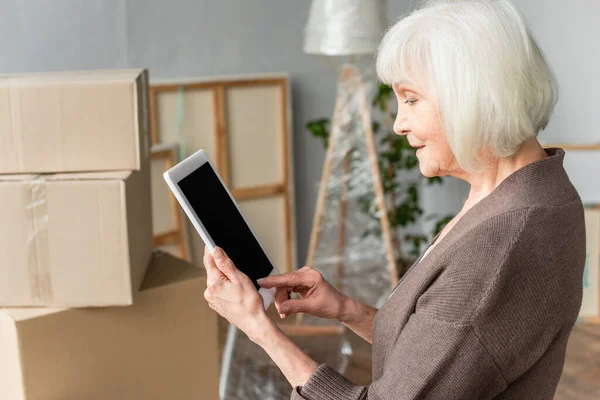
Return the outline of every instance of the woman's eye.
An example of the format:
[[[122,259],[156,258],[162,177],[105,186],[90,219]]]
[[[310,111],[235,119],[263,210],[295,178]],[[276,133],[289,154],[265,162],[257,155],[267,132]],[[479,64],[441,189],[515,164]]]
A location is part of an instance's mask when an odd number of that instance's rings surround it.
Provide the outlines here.
[[[417,101],[415,100],[407,99],[404,103],[409,105],[409,106],[415,103]]]

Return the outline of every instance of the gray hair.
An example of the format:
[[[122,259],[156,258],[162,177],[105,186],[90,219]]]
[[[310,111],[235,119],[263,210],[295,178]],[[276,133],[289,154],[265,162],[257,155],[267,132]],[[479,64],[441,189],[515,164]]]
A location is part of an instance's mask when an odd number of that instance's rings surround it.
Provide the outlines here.
[[[380,44],[376,62],[377,74],[384,83],[415,82],[415,72],[424,75],[435,98],[449,144],[459,164],[464,170],[473,172],[479,169],[477,157],[481,148],[488,148],[495,157],[508,157],[514,154],[523,142],[535,136],[546,127],[558,98],[558,86],[554,75],[521,14],[509,0],[437,0],[426,2],[419,8],[398,21],[387,31]]]

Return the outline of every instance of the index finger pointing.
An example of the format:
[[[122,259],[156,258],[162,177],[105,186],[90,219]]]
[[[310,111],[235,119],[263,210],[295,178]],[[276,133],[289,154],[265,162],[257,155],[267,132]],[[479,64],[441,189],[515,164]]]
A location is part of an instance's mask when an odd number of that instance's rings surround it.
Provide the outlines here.
[[[262,287],[268,289],[272,288],[285,287],[310,286],[315,282],[311,282],[311,277],[303,273],[295,272],[277,275],[271,275],[261,279],[256,282]]]

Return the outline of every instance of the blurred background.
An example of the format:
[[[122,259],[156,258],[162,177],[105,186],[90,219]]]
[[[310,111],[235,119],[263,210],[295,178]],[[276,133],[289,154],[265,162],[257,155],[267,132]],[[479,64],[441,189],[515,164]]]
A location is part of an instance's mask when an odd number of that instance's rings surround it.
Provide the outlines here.
[[[336,99],[340,59],[306,53],[303,48],[305,28],[311,7],[311,1],[239,0],[104,0],[100,1],[54,0],[11,1],[0,0],[0,72],[6,74],[37,72],[148,68],[150,85],[158,88],[150,92],[157,116],[153,122],[156,152],[168,136],[178,149],[176,159],[193,152],[195,144],[186,137],[202,127],[191,123],[193,98],[184,98],[180,89],[190,82],[214,82],[285,78],[286,118],[289,154],[281,156],[291,169],[288,184],[290,200],[292,248],[280,258],[291,257],[290,270],[306,262],[326,148],[317,131],[309,129],[309,122],[332,116]],[[548,128],[538,137],[543,144],[564,146],[567,150],[565,165],[585,204],[591,207],[600,203],[600,55],[600,2],[596,0],[513,0],[523,13],[555,72],[560,86],[560,98]],[[600,331],[594,323],[583,321],[577,325],[571,341],[564,375],[556,399],[600,399]],[[439,184],[420,184],[416,186],[419,194],[418,206],[424,215],[437,215],[430,219],[418,217],[395,227],[425,237],[415,245],[408,237],[402,237],[405,254],[424,245],[440,220],[459,211],[468,193],[468,184],[448,177]],[[370,378],[370,349],[360,344],[355,344],[347,369],[349,377],[367,384]],[[389,0],[382,3],[387,26],[417,5],[417,1]],[[186,229],[186,254],[178,254],[196,261],[200,246],[194,242],[195,233]],[[264,207],[248,205],[246,209],[253,223],[259,224]],[[269,237],[269,226],[260,227],[259,237],[271,246],[277,246],[277,240]],[[598,297],[598,273],[594,281],[586,283]],[[221,322],[221,345],[225,346],[226,326]],[[173,94],[159,99],[163,89]],[[261,170],[268,179],[270,165]],[[166,217],[155,215],[154,222]],[[234,174],[237,167],[230,165]]]
[[[303,34],[310,7],[310,1],[230,0],[211,1],[193,0],[164,1],[122,0],[88,1],[5,1],[1,2],[0,46],[6,56],[0,59],[0,70],[9,73],[66,70],[144,67],[150,69],[150,80],[234,74],[289,73],[292,92],[294,177],[296,188],[298,263],[304,263],[319,180],[325,152],[323,146],[309,135],[305,126],[308,121],[332,114],[336,92],[336,70],[319,58],[303,52]],[[600,103],[599,90],[600,50],[598,20],[600,16],[600,3],[593,0],[574,0],[567,3],[557,0],[514,0],[526,17],[532,30],[555,71],[560,85],[561,97],[549,126],[539,137],[546,142],[596,143],[600,141]],[[444,187],[435,187],[423,196],[425,207],[442,211],[458,212],[468,189],[465,185],[449,179]],[[577,154],[572,176],[587,203],[600,201],[600,185],[594,185],[587,172],[599,172],[597,154]],[[416,5],[416,1],[389,0],[387,7],[389,24]]]

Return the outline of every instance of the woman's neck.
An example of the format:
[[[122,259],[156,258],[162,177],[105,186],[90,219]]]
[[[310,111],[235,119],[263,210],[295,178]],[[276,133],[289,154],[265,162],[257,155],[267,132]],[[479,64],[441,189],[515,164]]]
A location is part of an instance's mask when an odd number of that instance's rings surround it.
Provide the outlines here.
[[[523,143],[523,144],[517,152],[513,156],[506,158],[497,158],[489,162],[490,167],[483,172],[475,174],[465,174],[459,178],[468,182],[471,186],[470,192],[467,200],[461,212],[465,212],[470,208],[488,195],[506,178],[519,169],[535,161],[548,157],[548,155],[535,137]]]

